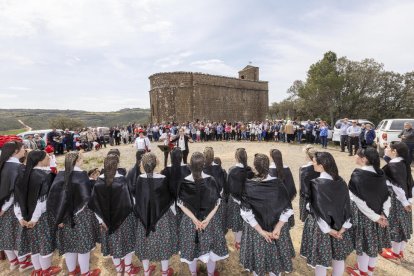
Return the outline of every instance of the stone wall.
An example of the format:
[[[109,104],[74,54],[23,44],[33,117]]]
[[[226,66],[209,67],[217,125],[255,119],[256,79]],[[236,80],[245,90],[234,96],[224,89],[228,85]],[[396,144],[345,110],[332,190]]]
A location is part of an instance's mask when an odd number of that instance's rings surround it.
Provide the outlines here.
[[[268,83],[264,81],[259,81],[243,80],[236,78],[217,76],[199,73],[175,72],[173,73],[161,73],[155,74],[149,77],[151,86],[150,95],[152,122],[162,122],[173,121],[180,122],[191,121],[197,119],[203,120],[218,121],[226,120],[231,121],[239,121],[262,120],[266,117],[268,110]]]

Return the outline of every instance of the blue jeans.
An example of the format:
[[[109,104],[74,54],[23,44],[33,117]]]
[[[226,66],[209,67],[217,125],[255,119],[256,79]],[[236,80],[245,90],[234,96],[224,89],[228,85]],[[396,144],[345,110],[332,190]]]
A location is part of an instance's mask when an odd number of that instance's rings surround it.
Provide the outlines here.
[[[303,133],[304,132],[298,132],[297,135],[297,140],[300,145],[302,139]]]
[[[327,136],[320,136],[320,140],[321,140],[322,147],[327,147],[327,145],[328,141]]]

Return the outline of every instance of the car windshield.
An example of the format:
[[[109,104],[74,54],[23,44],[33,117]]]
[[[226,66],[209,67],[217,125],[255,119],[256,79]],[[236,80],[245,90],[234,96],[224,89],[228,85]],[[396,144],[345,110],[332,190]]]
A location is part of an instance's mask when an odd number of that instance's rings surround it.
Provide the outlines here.
[[[396,120],[392,121],[391,125],[390,126],[390,130],[403,130],[404,126],[405,121],[406,122],[409,122],[414,125],[414,119],[410,120]]]

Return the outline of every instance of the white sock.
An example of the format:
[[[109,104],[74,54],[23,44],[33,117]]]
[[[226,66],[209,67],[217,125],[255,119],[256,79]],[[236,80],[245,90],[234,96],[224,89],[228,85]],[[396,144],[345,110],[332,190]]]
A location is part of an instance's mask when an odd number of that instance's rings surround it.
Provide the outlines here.
[[[52,254],[48,256],[40,256],[40,258],[39,258],[42,269],[42,270],[46,270],[50,268],[51,267],[52,259],[53,255]]]
[[[14,260],[14,258],[15,260],[17,256],[13,250],[4,250],[5,253],[9,261],[10,262]]]
[[[393,242],[392,240],[391,244],[392,242],[392,249],[393,253],[397,254],[398,255],[400,253],[401,249],[401,243],[397,242]]]
[[[403,241],[399,244],[401,244],[400,247],[400,252],[404,252],[407,242]]]
[[[242,242],[241,241],[242,235],[242,231],[239,231],[235,233],[235,241],[238,243]]]
[[[42,269],[41,266],[39,259],[40,254],[39,256],[39,254],[34,254],[36,255],[32,255],[31,258],[32,263],[34,268],[34,270],[40,270]]]
[[[197,260],[192,261],[189,265],[189,269],[192,275],[196,275],[197,271]]]
[[[363,252],[362,256],[357,256],[358,267],[360,271],[365,272],[369,271],[368,270],[368,263],[370,258],[369,257],[369,256],[364,253]]]
[[[209,275],[214,275],[216,264],[216,262],[214,261],[209,260],[207,264],[207,270]]]
[[[124,260],[125,268],[126,272],[129,272],[131,270],[132,266],[131,267],[132,261],[133,253],[131,253],[127,254],[124,258]]]
[[[254,270],[253,272],[253,276],[258,276],[258,275]]]
[[[168,269],[169,264],[169,260],[162,260],[161,262],[162,272],[166,272]]]
[[[78,254],[78,260],[81,272],[81,274],[87,273],[89,272],[90,260],[90,252],[83,254]]]
[[[316,266],[315,269],[315,276],[326,276],[327,269],[324,267],[320,266]]]
[[[66,253],[65,255],[65,259],[68,271],[71,272],[75,271],[77,263],[78,254],[76,253]]]
[[[370,257],[369,259],[368,266],[372,268],[375,268],[377,260],[377,257],[373,258]],[[368,270],[368,275],[372,276],[373,274],[374,273]]]
[[[142,262],[144,270],[144,275],[147,276],[149,275],[149,260],[143,260]]]
[[[119,258],[114,258],[112,257],[113,262],[115,266],[116,271],[118,272],[122,272],[123,269],[121,265],[120,266],[121,262],[121,259]]]
[[[332,263],[333,268],[332,275],[333,276],[342,276],[344,272],[345,268],[345,262],[343,261],[339,261],[333,260]]]

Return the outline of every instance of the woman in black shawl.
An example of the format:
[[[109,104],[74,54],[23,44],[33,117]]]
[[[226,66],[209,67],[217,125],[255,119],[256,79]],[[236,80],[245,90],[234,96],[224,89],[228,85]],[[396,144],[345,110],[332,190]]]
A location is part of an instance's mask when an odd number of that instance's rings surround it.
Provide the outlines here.
[[[119,156],[112,154],[108,154],[104,161],[104,174],[99,177],[95,184],[89,204],[89,208],[93,211],[101,226],[101,251],[104,256],[111,256],[118,276],[126,275],[130,276],[139,274],[139,268],[132,265],[132,260],[135,243],[135,235],[136,219],[133,210],[133,200],[126,179],[118,170],[119,160]]]
[[[307,259],[308,265],[315,268],[315,276],[326,276],[327,268],[333,267],[332,275],[337,276],[342,275],[345,269],[345,263],[344,261],[353,250],[353,245],[352,234],[349,230],[353,224],[350,223],[351,215],[349,191],[346,182],[339,176],[336,163],[332,155],[327,152],[317,152],[313,161],[315,171],[320,172],[320,176],[311,181],[311,195],[309,205],[309,210],[310,214],[306,219],[303,231],[300,254]]]
[[[47,205],[47,212],[52,215],[54,223],[58,225],[57,236],[57,245],[60,255],[65,255],[65,259],[69,275],[75,275],[80,274],[90,276],[96,276],[100,274],[100,269],[90,270],[89,266],[90,260],[90,253],[95,247],[99,239],[99,224],[94,214],[87,206],[91,197],[92,184],[88,176],[87,172],[81,169],[83,161],[82,157],[79,152],[68,152],[65,157],[65,170],[58,173],[50,189]]]
[[[353,267],[348,267],[347,272],[351,275],[357,274],[360,275],[368,275],[368,272],[373,273],[377,259],[377,255],[382,252],[383,248],[390,248],[390,236],[388,228],[388,217],[391,205],[391,198],[387,187],[385,174],[380,168],[380,158],[378,152],[373,148],[366,149],[359,149],[356,154],[356,164],[362,167],[353,170],[349,184],[353,225],[355,249],[357,254],[357,264]]]
[[[18,183],[22,180],[24,173],[24,166],[19,160],[25,156],[26,151],[24,150],[23,143],[15,141],[4,144],[0,157],[0,230],[0,250],[4,250],[10,264],[10,271],[14,270],[18,268],[24,271],[33,267],[29,256],[18,257],[18,235],[20,226],[24,226],[27,222],[23,220],[19,222],[14,213],[13,206],[17,200],[15,197],[15,190]]]
[[[46,208],[48,194],[50,186],[55,175],[50,173],[50,157],[45,151],[35,150],[28,153],[25,173],[22,181],[18,183],[15,194],[17,199],[15,210],[15,214],[20,221],[22,220],[26,222],[24,226],[20,228],[19,249],[19,254],[24,255],[31,254],[31,258],[34,268],[33,275],[53,275],[57,274],[61,271],[61,267],[51,266],[52,260],[52,255],[55,249],[54,240],[51,229],[52,229]]]
[[[222,168],[221,164],[215,162],[214,160],[216,159],[214,155],[214,149],[211,147],[205,147],[203,153],[205,160],[203,171],[206,174],[212,176],[215,180],[219,188],[222,199],[217,215],[221,219],[222,223],[223,231],[226,235],[228,229],[227,228],[227,223],[226,218],[228,198],[229,194],[227,182],[227,176],[226,171]]]
[[[392,244],[392,249],[385,250],[381,255],[387,259],[396,260],[404,258],[404,249],[413,232],[412,210],[413,198],[413,189],[414,183],[410,165],[406,160],[410,160],[408,148],[406,144],[402,142],[389,144],[385,151],[385,155],[389,161],[388,164],[383,167],[383,169],[388,179],[387,184],[391,191],[391,210],[388,218],[390,227],[390,232]]]
[[[213,177],[202,172],[206,160],[201,152],[194,152],[191,158],[190,167],[192,173],[184,179],[180,186],[178,194],[178,205],[184,213],[183,217],[180,224],[179,233],[181,261],[187,263],[192,275],[197,275],[197,260],[207,264],[208,275],[219,275],[215,270],[216,262],[228,258],[228,250],[222,226],[222,218],[218,216],[219,207],[221,203],[220,192],[221,189]]]
[[[145,153],[142,159],[142,165],[144,173],[139,176],[135,184],[135,195],[134,193],[135,203],[134,209],[138,218],[136,234],[135,253],[143,264],[145,276],[152,274],[155,269],[155,265],[150,265],[150,261],[154,261],[161,262],[162,275],[168,276],[172,276],[174,273],[173,269],[168,267],[171,256],[177,253],[177,233],[176,222],[173,211],[174,209],[174,199],[171,195],[167,180],[165,176],[154,172],[157,162],[155,154],[151,153]]]
[[[289,167],[284,165],[281,151],[277,149],[270,149],[270,157],[273,162],[270,163],[269,170],[269,176],[276,177],[282,181],[288,193],[289,198],[291,203],[296,196],[297,192],[292,173]],[[289,219],[289,224],[291,228],[295,225],[294,214]]]
[[[321,173],[314,171],[313,160],[315,156],[316,150],[311,145],[307,145],[304,149],[307,164],[303,165],[299,170],[300,190],[299,206],[300,220],[304,223],[309,213],[305,206],[310,202],[311,180],[319,177]]]
[[[247,151],[243,148],[238,148],[235,153],[236,165],[230,168],[229,171],[227,181],[229,188],[229,195],[227,213],[227,228],[232,230],[234,234],[235,238],[235,247],[238,251],[240,248],[240,244],[242,235],[243,225],[243,220],[240,214],[240,207],[244,190],[245,183],[247,179],[251,179],[254,175],[253,171],[247,164]]]
[[[289,231],[290,227],[288,221],[293,214],[289,196],[281,179],[274,177],[269,174],[269,157],[263,154],[256,154],[254,160],[254,167],[258,173],[256,177],[246,181],[242,202],[241,215],[245,222],[244,225],[240,254],[240,262],[246,270],[252,271],[254,275],[279,275],[284,272],[290,273],[293,269],[292,260],[295,254]]]

